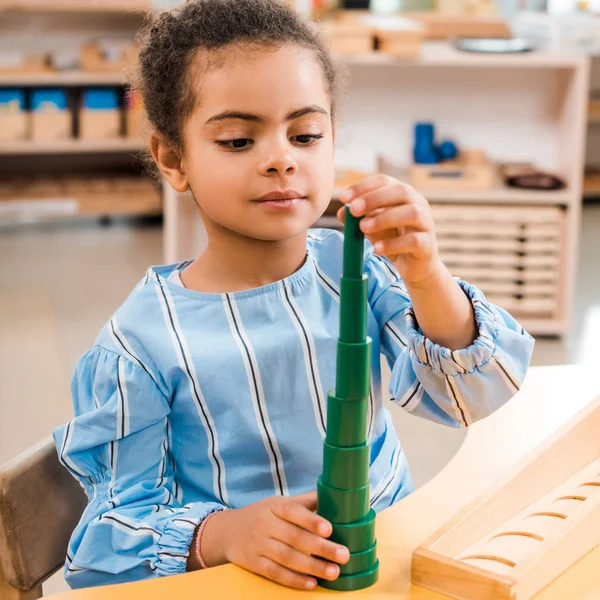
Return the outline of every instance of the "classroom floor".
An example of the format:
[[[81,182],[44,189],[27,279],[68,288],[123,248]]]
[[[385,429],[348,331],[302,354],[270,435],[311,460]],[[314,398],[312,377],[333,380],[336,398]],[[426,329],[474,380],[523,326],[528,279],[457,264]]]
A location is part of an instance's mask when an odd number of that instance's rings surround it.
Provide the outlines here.
[[[106,227],[90,222],[59,226],[41,225],[11,229],[0,229],[0,268],[3,284],[0,291],[0,465],[50,433],[54,427],[68,420],[72,411],[68,388],[70,374],[79,356],[90,346],[101,327],[145,272],[147,265],[161,263],[162,239],[160,224],[119,222]],[[600,336],[600,204],[586,204],[584,208],[580,260],[572,331],[563,339],[541,339],[537,341],[533,361],[535,365],[564,364],[600,365],[600,344],[594,343]],[[465,434],[464,430],[452,430],[408,415],[392,406],[394,421],[405,448],[417,487],[426,482],[448,462],[460,445]],[[45,586],[45,595],[67,589],[59,572]]]

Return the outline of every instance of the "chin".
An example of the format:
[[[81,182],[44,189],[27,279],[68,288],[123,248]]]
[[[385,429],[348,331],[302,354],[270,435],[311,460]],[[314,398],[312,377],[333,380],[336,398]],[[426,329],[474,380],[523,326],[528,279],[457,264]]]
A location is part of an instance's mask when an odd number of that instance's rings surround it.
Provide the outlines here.
[[[255,225],[242,233],[249,237],[260,240],[277,242],[292,239],[306,232],[314,223],[316,219],[308,221],[304,220],[300,221],[296,219],[294,220],[282,220],[277,223],[271,223],[265,222]]]

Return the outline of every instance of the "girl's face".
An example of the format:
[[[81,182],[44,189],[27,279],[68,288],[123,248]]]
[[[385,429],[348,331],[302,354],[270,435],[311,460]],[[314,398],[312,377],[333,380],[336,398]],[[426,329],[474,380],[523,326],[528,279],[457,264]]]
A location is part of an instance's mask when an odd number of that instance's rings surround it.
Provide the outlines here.
[[[274,241],[286,240],[306,231],[323,213],[331,199],[334,176],[334,150],[330,100],[320,65],[309,50],[293,46],[287,46],[277,50],[236,50],[218,66],[206,69],[195,92],[199,102],[184,127],[185,149],[180,168],[197,201],[208,231],[227,230],[255,239]]]

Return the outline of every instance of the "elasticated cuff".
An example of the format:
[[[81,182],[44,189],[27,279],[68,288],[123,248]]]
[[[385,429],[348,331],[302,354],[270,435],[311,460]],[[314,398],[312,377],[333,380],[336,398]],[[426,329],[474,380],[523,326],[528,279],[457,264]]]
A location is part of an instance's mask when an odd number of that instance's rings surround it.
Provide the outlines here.
[[[215,503],[192,503],[184,514],[173,514],[173,518],[168,521],[157,544],[157,559],[153,566],[157,575],[162,576],[168,576],[185,572],[190,548],[196,528],[206,517],[214,512],[225,510],[225,506]]]
[[[478,330],[478,336],[471,345],[464,349],[454,351],[433,342],[423,336],[418,326],[412,306],[405,309],[405,314],[409,348],[417,362],[427,365],[435,372],[439,372],[451,376],[473,372],[476,368],[480,367],[489,361],[495,349],[495,340],[498,334],[499,319],[487,301],[483,293],[477,288],[458,278],[454,278],[471,301]]]

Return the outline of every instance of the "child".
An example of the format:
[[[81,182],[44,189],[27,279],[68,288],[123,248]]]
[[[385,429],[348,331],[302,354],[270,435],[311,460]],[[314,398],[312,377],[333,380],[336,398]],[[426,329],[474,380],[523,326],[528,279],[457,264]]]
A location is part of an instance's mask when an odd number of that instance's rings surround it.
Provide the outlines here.
[[[328,206],[332,191],[337,82],[331,59],[311,28],[277,0],[197,0],[154,18],[141,42],[139,85],[152,126],[151,153],[161,173],[176,191],[192,190],[210,239],[207,249],[198,259],[150,269],[77,365],[72,386],[76,418],[54,432],[61,461],[83,485],[90,501],[69,544],[65,575],[72,588],[130,581],[232,562],[290,587],[313,589],[317,578],[336,579],[349,551],[328,540],[332,525],[315,514],[316,482],[321,471],[327,390],[334,388],[343,238],[337,231],[308,230]],[[413,491],[408,467],[382,396],[379,357],[383,353],[392,369],[390,399],[411,413],[455,427],[464,427],[494,412],[520,389],[534,341],[508,313],[488,303],[478,289],[452,277],[439,259],[429,204],[408,186],[381,174],[362,180],[343,194],[367,237],[365,269],[369,282],[368,334],[373,340],[372,390],[369,416],[371,505],[379,512]]]

